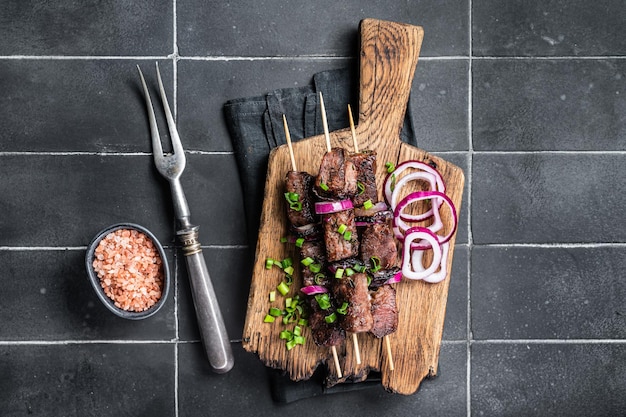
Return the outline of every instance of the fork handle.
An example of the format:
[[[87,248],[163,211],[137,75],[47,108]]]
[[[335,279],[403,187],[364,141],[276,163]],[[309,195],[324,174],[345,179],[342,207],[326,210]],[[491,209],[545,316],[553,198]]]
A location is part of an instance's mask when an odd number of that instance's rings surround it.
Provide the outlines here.
[[[183,246],[182,250],[185,257],[201,339],[210,364],[215,373],[225,373],[231,370],[234,364],[234,360],[230,342],[223,319],[198,238],[198,226],[192,227],[178,231],[178,237]]]

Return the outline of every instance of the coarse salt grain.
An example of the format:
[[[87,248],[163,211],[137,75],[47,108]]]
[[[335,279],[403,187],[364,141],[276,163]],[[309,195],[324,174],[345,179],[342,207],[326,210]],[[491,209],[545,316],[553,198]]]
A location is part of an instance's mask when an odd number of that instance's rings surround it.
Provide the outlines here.
[[[106,235],[99,243],[95,250],[93,268],[100,280],[100,284],[106,294],[118,308],[127,311],[141,312],[148,309],[158,302],[162,294],[164,283],[163,267],[161,258],[152,240],[142,232],[132,229],[119,229]]]

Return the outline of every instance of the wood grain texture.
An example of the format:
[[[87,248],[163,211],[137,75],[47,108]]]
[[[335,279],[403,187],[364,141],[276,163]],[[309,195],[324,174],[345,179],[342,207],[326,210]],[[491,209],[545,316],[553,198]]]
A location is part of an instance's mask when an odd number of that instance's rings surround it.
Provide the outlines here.
[[[262,323],[270,306],[268,295],[284,277],[278,268],[265,269],[265,258],[281,259],[289,256],[295,260],[299,258],[293,246],[280,243],[280,237],[287,235],[286,209],[283,196],[285,173],[292,168],[287,145],[272,149],[269,159],[261,221],[243,336],[243,346],[247,351],[256,353],[266,366],[284,370],[295,381],[309,379],[319,364],[328,366],[328,384],[332,385],[349,378],[357,380],[365,379],[371,370],[381,371],[383,378],[382,385],[389,391],[404,394],[414,394],[424,377],[436,375],[444,321],[456,233],[452,236],[446,280],[438,284],[406,280],[396,285],[399,314],[398,330],[390,338],[395,369],[390,372],[383,340],[368,334],[360,334],[358,338],[362,363],[357,365],[351,337],[338,350],[343,376],[338,378],[333,365],[330,349],[315,346],[307,328],[304,334],[307,338],[306,344],[288,351],[278,335],[285,327],[280,323]],[[360,82],[359,115],[356,130],[360,149],[372,149],[378,153],[377,178],[381,198],[386,161],[396,163],[410,159],[424,161],[435,165],[446,181],[448,194],[459,211],[461,203],[464,178],[461,168],[400,141],[400,133],[423,37],[422,27],[371,19],[361,21]],[[323,134],[294,143],[295,159],[299,169],[317,175],[320,161],[327,149]],[[330,132],[332,146],[352,149],[352,137],[349,129]],[[301,285],[301,277],[296,270],[290,295],[296,295]],[[451,228],[450,216],[444,216],[444,228]]]

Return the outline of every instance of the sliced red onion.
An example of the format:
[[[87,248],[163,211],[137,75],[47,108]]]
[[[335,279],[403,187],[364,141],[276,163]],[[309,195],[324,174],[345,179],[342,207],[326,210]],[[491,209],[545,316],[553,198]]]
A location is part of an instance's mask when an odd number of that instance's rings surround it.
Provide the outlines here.
[[[402,275],[402,270],[399,270],[398,272],[394,274],[394,276],[388,279],[384,284],[392,284],[401,282],[403,274]]]
[[[309,285],[311,286],[306,286],[301,288],[301,291],[306,295],[313,295],[323,293],[327,293],[328,291],[329,290],[325,287],[317,285]]]
[[[444,236],[437,236],[439,244],[443,244],[450,240],[450,239],[456,230],[458,222],[458,218],[455,206],[448,196],[438,191],[417,191],[406,196],[400,201],[394,211],[394,235],[406,235],[406,234],[410,228],[401,218],[403,210],[409,205],[415,202],[428,199],[439,198],[443,200],[450,208],[452,215],[453,224],[449,232]],[[428,227],[429,231],[433,232],[440,230],[440,225],[435,223]],[[429,247],[421,243],[417,243],[413,245],[413,249],[425,249]],[[435,215],[436,220],[439,218]]]
[[[446,278],[447,274],[447,264],[449,251],[449,247],[450,243],[448,242],[441,245],[442,253],[441,259],[439,264],[440,268],[434,272],[429,275],[424,277],[423,280],[430,283],[437,283],[442,281]],[[425,269],[423,265],[423,260],[424,250],[414,250],[411,257],[411,264],[414,271],[423,272]]]
[[[316,202],[314,206],[315,206],[315,210],[316,214],[328,214],[346,210],[354,208],[350,199],[346,199],[344,200],[330,201]]]
[[[391,187],[392,183],[392,179],[395,175],[396,181],[396,186],[394,189],[398,188],[399,174],[408,168],[414,168],[419,170],[424,173],[427,173],[433,176],[437,185],[436,189],[431,186],[432,189],[444,193],[446,189],[444,180],[440,173],[433,167],[423,162],[415,160],[409,160],[401,163],[395,168],[395,170],[387,175],[384,181],[384,196],[388,204],[393,207],[391,202],[392,200],[392,192]]]
[[[402,273],[405,278],[415,280],[422,280],[434,272],[439,268],[442,256],[442,249],[438,241],[438,237],[432,232],[426,228],[422,227],[414,227],[407,230],[403,246],[402,269]],[[433,249],[433,260],[431,264],[428,268],[420,268],[416,271],[413,267],[412,257],[413,253],[418,252],[411,247],[413,242],[423,240],[427,241]]]

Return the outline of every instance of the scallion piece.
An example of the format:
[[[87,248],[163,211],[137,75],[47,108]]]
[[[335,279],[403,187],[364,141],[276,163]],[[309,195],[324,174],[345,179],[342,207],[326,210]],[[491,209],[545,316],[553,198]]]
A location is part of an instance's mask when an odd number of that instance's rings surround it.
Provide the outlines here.
[[[374,256],[370,258],[372,265],[371,271],[375,273],[381,269],[380,262],[380,258]]]
[[[347,309],[349,305],[349,303],[348,302],[344,302],[341,307],[337,309],[337,313],[339,313],[343,315],[346,315],[347,313]]]
[[[348,277],[352,276],[355,272],[355,270],[351,268],[346,268],[345,271],[346,276]]]
[[[278,317],[282,315],[282,311],[279,309],[275,307],[271,307],[269,311],[269,315],[273,316],[274,317]]]
[[[281,263],[282,267],[285,268],[293,265],[293,262],[291,258],[289,257],[284,259],[283,259]]]
[[[329,315],[324,317],[326,322],[330,324],[335,322],[337,318],[336,313],[332,313]]]
[[[285,305],[286,309],[289,309],[291,307],[292,303],[292,298],[286,298],[285,301]]]
[[[373,204],[371,200],[369,199],[363,203],[363,208],[365,208],[367,210],[372,208],[373,206]]]
[[[335,278],[339,279],[343,278],[343,275],[345,270],[342,268],[337,268],[337,269],[334,276]]]
[[[284,296],[285,295],[289,292],[289,287],[286,282],[282,281],[276,288],[280,294]]]
[[[327,310],[331,306],[330,302],[330,298],[328,293],[322,293],[324,294],[319,294],[315,296],[315,298],[319,306],[322,310]]]
[[[290,266],[284,268],[284,272],[288,275],[293,275],[294,271],[294,267],[290,265]]]
[[[296,247],[301,248],[305,240],[304,238],[298,238],[297,240],[296,238],[295,245]]]
[[[267,314],[264,319],[265,324],[266,323],[270,323],[275,321],[275,317],[268,314]]]
[[[310,257],[307,257],[301,260],[301,264],[305,266],[309,266],[314,263],[314,259]]]
[[[321,285],[324,279],[325,279],[325,275],[322,273],[319,272],[315,274],[314,279],[314,280],[317,285]]]
[[[296,345],[297,344],[295,340],[295,339],[292,339],[286,342],[287,351],[293,349]]]
[[[321,182],[319,186],[322,190],[326,191],[330,190],[329,189],[328,185],[322,182]]]
[[[349,241],[350,241],[352,236],[352,232],[348,230],[349,231],[346,231],[343,235],[344,240]]]
[[[357,195],[359,195],[363,194],[365,190],[365,186],[362,182],[358,181],[357,182]]]
[[[267,269],[271,269],[275,262],[273,259],[269,258],[267,258],[265,264],[265,268]]]
[[[342,224],[338,227],[337,231],[338,233],[343,235],[345,233],[347,229],[347,225],[343,224]]]
[[[319,273],[321,270],[321,264],[315,263],[309,265],[309,270],[314,273]]]
[[[290,340],[293,338],[293,334],[291,331],[287,330],[284,330],[279,333],[279,338],[285,340]]]
[[[303,318],[300,318],[298,321],[298,325],[301,326],[308,326],[308,320]]]
[[[305,341],[305,337],[303,336],[294,336],[294,338],[293,339],[296,345],[304,345]]]
[[[391,162],[387,162],[385,165],[386,168],[388,173],[392,173],[395,169],[395,165]]]
[[[269,300],[270,302],[274,302],[276,299],[276,291],[270,291],[269,296]]]

